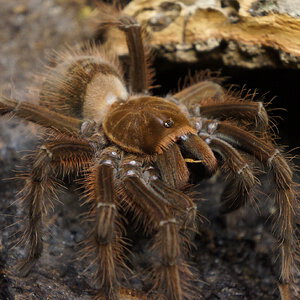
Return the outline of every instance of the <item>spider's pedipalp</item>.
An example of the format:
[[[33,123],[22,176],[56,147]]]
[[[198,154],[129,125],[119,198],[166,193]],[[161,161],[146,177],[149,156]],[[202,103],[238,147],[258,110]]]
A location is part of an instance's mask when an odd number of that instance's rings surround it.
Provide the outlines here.
[[[26,276],[42,253],[43,245],[42,237],[43,233],[43,220],[49,209],[52,205],[52,201],[57,199],[56,191],[59,186],[57,179],[58,176],[62,176],[71,172],[79,172],[78,168],[84,168],[88,163],[92,155],[92,149],[88,145],[81,141],[66,139],[53,141],[46,143],[39,149],[35,155],[31,171],[24,176],[26,183],[21,193],[20,200],[27,209],[28,213],[28,221],[25,226],[24,233],[22,237],[21,243],[25,244],[27,249],[26,257],[19,264],[18,268],[20,276]],[[70,145],[72,149],[70,152]]]
[[[151,248],[154,260],[151,270],[151,275],[155,290],[161,291],[167,300],[183,300],[185,296],[191,292],[188,287],[192,278],[191,272],[188,266],[184,261],[182,256],[185,252],[184,248],[184,242],[179,231],[180,227],[178,221],[172,208],[174,204],[163,198],[161,194],[156,192],[149,183],[149,177],[144,174],[139,167],[128,164],[128,160],[133,160],[129,157],[124,159],[121,165],[123,181],[123,192],[126,196],[129,207],[132,206],[149,221],[146,222],[151,224],[151,228],[156,231]],[[134,160],[141,160],[137,156]]]
[[[177,144],[175,143],[168,147],[168,149],[161,154],[158,154],[155,163],[157,167],[160,171],[162,180],[168,184],[171,187],[179,189],[183,187],[188,183],[189,177],[189,171],[186,165],[186,163]]]
[[[201,161],[204,165],[206,168],[207,172],[211,175],[215,172],[218,166],[217,165],[217,160],[213,152],[206,142],[202,140],[199,136],[192,134],[194,135],[184,135],[180,137],[180,147],[185,151],[187,156],[191,156],[191,160]]]
[[[87,200],[92,205],[91,212],[95,219],[95,224],[89,238],[86,243],[88,245],[82,250],[83,256],[93,256],[94,266],[91,267],[95,270],[94,275],[95,284],[99,287],[99,297],[104,296],[111,300],[119,300],[119,282],[123,274],[122,269],[125,265],[122,257],[122,253],[124,244],[121,237],[121,230],[118,218],[118,213],[117,209],[118,203],[116,200],[116,176],[120,158],[118,149],[114,147],[108,147],[102,151],[98,161],[91,168],[91,174],[86,182]]]

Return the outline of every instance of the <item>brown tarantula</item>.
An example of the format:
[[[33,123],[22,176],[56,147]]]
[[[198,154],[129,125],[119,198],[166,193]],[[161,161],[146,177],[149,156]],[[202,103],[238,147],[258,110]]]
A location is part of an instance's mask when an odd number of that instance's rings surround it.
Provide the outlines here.
[[[119,299],[119,291],[124,265],[124,226],[121,215],[125,211],[131,211],[146,231],[154,234],[150,250],[155,260],[150,271],[153,287],[169,300],[191,299],[195,297],[191,292],[192,273],[185,259],[193,235],[188,232],[196,230],[197,208],[193,199],[185,193],[185,188],[193,183],[191,179],[196,169],[189,165],[201,165],[207,175],[212,175],[219,169],[227,176],[228,182],[223,193],[221,208],[224,213],[238,209],[251,200],[254,187],[257,183],[252,162],[256,161],[273,172],[275,184],[276,222],[277,228],[275,232],[281,259],[279,279],[281,300],[291,299],[290,288],[293,282],[293,268],[296,268],[298,245],[296,238],[296,214],[298,206],[291,168],[279,150],[274,145],[269,131],[268,116],[262,103],[244,99],[224,90],[219,84],[210,80],[202,80],[166,98],[157,97],[150,94],[151,74],[148,65],[149,52],[144,45],[141,27],[131,16],[120,16],[105,22],[104,26],[116,26],[125,33],[130,56],[129,82],[127,87],[117,57],[93,45],[82,50],[69,50],[56,58],[56,66],[49,68],[41,89],[39,105],[18,101],[1,96],[0,105],[0,115],[12,113],[16,116],[38,124],[48,129],[44,136],[44,143],[33,156],[32,168],[26,177],[21,199],[28,210],[28,221],[22,238],[26,245],[27,253],[19,268],[21,275],[26,275],[41,255],[43,246],[42,237],[43,219],[56,196],[59,181],[64,175],[83,176],[81,183],[85,191],[86,202],[91,206],[90,216],[94,218],[94,227],[85,249],[86,255],[94,253],[95,278],[99,289],[97,297],[113,300]]]

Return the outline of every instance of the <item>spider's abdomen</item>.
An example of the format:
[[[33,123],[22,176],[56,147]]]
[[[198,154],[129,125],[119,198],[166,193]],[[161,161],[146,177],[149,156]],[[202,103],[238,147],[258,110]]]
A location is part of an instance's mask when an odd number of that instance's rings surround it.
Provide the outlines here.
[[[77,53],[67,52],[57,59],[55,68],[49,68],[48,76],[45,79],[40,94],[40,102],[41,104],[64,114],[78,118],[82,118],[101,122],[107,109],[112,103],[118,99],[127,99],[127,92],[117,60],[102,53],[93,46],[85,50],[79,51]]]
[[[190,124],[187,118],[176,105],[167,101],[162,98],[156,97],[143,96],[143,97],[132,98],[128,101],[119,101],[112,105],[103,122],[103,128],[105,133],[110,140],[127,151],[142,154],[150,154],[160,153],[181,136],[185,134],[195,133],[195,129]]]

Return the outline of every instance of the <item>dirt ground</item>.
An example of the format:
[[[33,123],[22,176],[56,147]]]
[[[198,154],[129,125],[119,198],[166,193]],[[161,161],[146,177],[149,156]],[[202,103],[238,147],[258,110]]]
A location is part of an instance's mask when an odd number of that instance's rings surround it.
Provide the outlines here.
[[[83,240],[89,224],[82,224],[80,215],[85,210],[79,204],[75,186],[71,185],[68,190],[61,193],[62,204],[58,204],[49,221],[49,227],[45,236],[45,248],[42,258],[27,278],[19,278],[14,266],[25,250],[15,245],[16,233],[22,226],[23,213],[16,204],[16,194],[22,183],[12,179],[21,162],[23,151],[33,149],[37,143],[39,130],[37,126],[15,119],[1,118],[0,123],[0,276],[0,300],[13,299],[73,299],[91,299],[94,287],[90,283],[90,275],[84,272],[88,262],[77,260],[78,242]],[[201,234],[195,238],[196,247],[192,252],[190,260],[195,266],[202,293],[198,299],[219,300],[275,300],[279,297],[271,252],[274,247],[267,220],[272,209],[271,198],[266,200],[265,194],[260,191],[256,196],[264,201],[260,208],[261,213],[257,214],[254,208],[249,207],[231,216],[220,216],[217,209],[217,203],[222,191],[223,184],[220,180],[214,181],[201,182],[200,188],[203,200],[199,201],[199,209],[207,219],[202,226]],[[33,81],[32,74],[41,71],[48,55],[52,49],[58,49],[67,43],[72,45],[81,41],[87,37],[86,27],[82,25],[82,18],[86,12],[85,1],[76,0],[70,1],[56,0],[20,0],[8,1],[0,0],[0,91],[18,99],[38,102],[33,93],[27,92]],[[133,248],[132,264],[135,271],[140,272],[147,257],[143,245],[148,243],[147,237],[136,236]],[[143,281],[142,276],[129,278],[128,288],[146,291],[149,287],[149,283]],[[272,184],[262,176],[263,187],[260,189],[267,193],[273,189]]]

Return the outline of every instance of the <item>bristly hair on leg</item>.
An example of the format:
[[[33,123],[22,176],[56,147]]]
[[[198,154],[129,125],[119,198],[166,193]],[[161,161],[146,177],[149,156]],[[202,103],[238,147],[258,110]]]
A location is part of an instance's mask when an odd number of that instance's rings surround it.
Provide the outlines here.
[[[89,257],[92,262],[86,270],[92,272],[95,284],[99,289],[99,296],[104,296],[111,300],[115,300],[119,299],[119,290],[121,281],[126,279],[124,272],[127,267],[124,261],[124,252],[126,245],[122,236],[124,236],[124,230],[118,210],[118,202],[115,196],[115,177],[113,164],[107,164],[109,156],[105,153],[111,153],[109,149],[101,154],[98,162],[93,165],[87,173],[84,181],[85,189],[84,197],[86,204],[89,204],[90,208],[87,219],[93,222],[93,227],[86,240],[82,243],[83,247],[81,251],[81,258]]]
[[[116,51],[119,55],[129,54],[129,81],[128,86],[129,90],[135,93],[143,93],[147,94],[150,89],[155,88],[152,85],[154,74],[154,70],[151,66],[153,58],[153,48],[150,47],[149,42],[149,36],[145,28],[136,21],[133,17],[125,15],[123,10],[123,13],[114,5],[100,4],[97,10],[94,25],[96,31],[100,27],[102,36],[109,36],[109,43],[103,43],[102,47],[109,49],[111,48],[112,39],[118,39],[119,49],[121,44],[122,52],[121,54]],[[119,34],[121,30],[124,34]],[[104,38],[105,41],[108,38]]]

